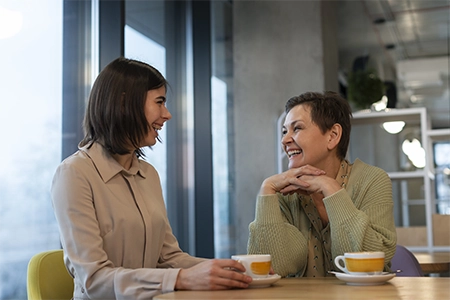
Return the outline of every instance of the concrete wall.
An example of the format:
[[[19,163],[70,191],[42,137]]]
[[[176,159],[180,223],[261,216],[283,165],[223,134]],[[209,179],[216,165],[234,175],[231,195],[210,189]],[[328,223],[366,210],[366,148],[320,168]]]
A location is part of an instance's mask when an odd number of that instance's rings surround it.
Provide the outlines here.
[[[322,13],[329,14],[331,10],[321,6],[321,1],[234,1],[233,13],[234,73],[234,118],[235,146],[234,150],[235,164],[235,182],[236,244],[238,254],[246,252],[248,236],[248,225],[254,218],[256,197],[263,179],[277,172],[277,148],[281,145],[277,138],[276,120],[284,109],[285,102],[291,97],[307,91],[322,91],[326,89],[337,90],[337,49],[335,40],[331,38],[323,38],[336,36],[334,18],[322,18]],[[329,41],[324,55],[324,40]]]

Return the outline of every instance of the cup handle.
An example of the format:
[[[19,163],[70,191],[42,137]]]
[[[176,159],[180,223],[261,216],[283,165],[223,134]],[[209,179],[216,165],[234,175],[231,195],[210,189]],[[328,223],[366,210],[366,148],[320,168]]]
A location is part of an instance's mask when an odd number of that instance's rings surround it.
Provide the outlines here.
[[[244,263],[240,260],[239,259],[236,261],[240,263],[245,267]],[[246,271],[242,272],[238,271],[241,273],[247,275],[247,268]]]
[[[334,261],[336,266],[341,270],[346,273],[349,273],[345,265],[345,261],[344,256],[340,255],[341,256],[337,256]],[[340,262],[342,261],[344,265],[344,266],[343,268]]]

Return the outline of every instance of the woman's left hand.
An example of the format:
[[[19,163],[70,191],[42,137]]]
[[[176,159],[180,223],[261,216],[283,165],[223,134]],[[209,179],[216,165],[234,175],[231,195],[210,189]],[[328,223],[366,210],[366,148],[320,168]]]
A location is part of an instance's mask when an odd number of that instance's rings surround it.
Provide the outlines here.
[[[264,195],[275,194],[282,191],[286,189],[288,194],[290,190],[295,190],[299,189],[303,190],[307,188],[310,184],[300,179],[305,175],[313,176],[317,176],[325,174],[324,171],[309,165],[306,165],[301,167],[296,168],[292,168],[282,173],[273,175],[265,179],[262,184],[260,190],[259,194]]]
[[[333,178],[327,176],[327,175],[322,174],[320,175],[303,175],[299,176],[300,181],[307,182],[308,186],[289,185],[280,190],[280,193],[287,195],[287,194],[300,193],[298,194],[308,195],[316,193],[322,193],[325,197],[330,195],[336,192],[342,188],[337,181]]]

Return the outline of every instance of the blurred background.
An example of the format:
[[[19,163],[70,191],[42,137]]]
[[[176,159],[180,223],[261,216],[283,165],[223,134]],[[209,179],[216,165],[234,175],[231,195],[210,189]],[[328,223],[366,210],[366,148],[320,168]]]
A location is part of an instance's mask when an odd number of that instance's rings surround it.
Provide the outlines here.
[[[241,1],[85,0],[0,0],[0,85],[1,89],[0,132],[3,138],[0,150],[0,299],[26,299],[26,272],[29,259],[37,252],[60,247],[58,231],[53,214],[49,192],[54,171],[60,162],[75,151],[82,137],[81,122],[90,88],[97,74],[108,63],[120,55],[145,61],[157,67],[169,80],[168,105],[173,117],[162,132],[162,143],[147,152],[147,158],[160,173],[169,217],[175,234],[184,250],[194,255],[206,257],[225,257],[246,252],[248,225],[254,218],[256,196],[262,180],[286,167],[284,155],[280,153],[279,126],[286,100],[303,92],[331,90],[339,91],[350,101],[355,115],[349,159],[359,158],[385,169],[393,180],[396,224],[411,249],[423,251],[450,251],[449,231],[443,232],[444,240],[435,238],[434,223],[443,228],[450,227],[448,220],[434,217],[448,216],[450,196],[450,98],[449,94],[450,2],[426,0],[297,1]],[[395,134],[387,133],[381,125],[387,121],[404,121],[402,129]],[[419,161],[417,165],[404,150],[418,144]]]

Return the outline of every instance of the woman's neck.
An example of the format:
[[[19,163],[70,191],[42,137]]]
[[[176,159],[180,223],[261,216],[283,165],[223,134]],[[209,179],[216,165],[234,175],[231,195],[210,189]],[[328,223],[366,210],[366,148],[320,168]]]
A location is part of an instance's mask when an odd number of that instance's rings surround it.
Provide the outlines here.
[[[334,157],[333,158],[329,157],[331,158],[323,162],[321,167],[318,168],[320,168],[326,172],[326,175],[332,178],[336,178],[337,175],[339,171],[339,169],[341,165],[342,160],[338,159],[340,158]]]
[[[131,167],[133,159],[134,152],[133,152],[129,154],[119,155],[121,154],[112,154],[112,156],[118,163],[124,167],[124,169],[129,170]]]

